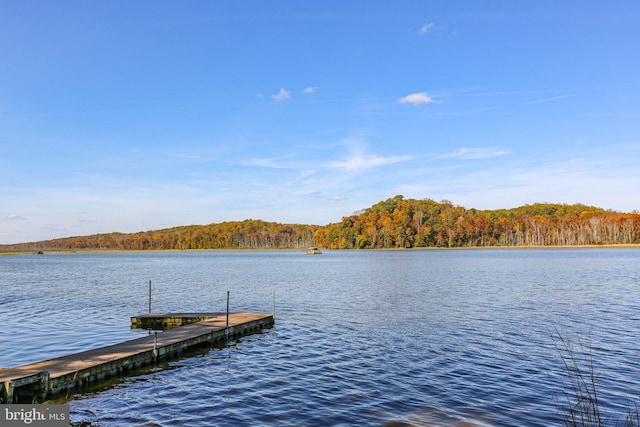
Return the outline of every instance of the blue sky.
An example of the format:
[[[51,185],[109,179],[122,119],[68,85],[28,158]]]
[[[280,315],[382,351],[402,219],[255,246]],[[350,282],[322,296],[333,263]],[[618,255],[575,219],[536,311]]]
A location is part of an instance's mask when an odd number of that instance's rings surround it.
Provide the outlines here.
[[[408,198],[448,199],[455,204],[478,209],[510,208],[533,202],[580,203],[627,212],[640,209],[640,1],[562,1],[450,1],[238,1],[56,1],[0,0],[0,244],[115,231],[127,232],[252,218],[287,223],[326,224],[400,193]]]

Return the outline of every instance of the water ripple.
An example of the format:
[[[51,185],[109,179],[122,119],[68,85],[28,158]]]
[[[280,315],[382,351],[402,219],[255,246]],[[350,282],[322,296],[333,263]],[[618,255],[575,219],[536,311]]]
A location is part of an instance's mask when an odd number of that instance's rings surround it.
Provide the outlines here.
[[[87,420],[104,427],[136,425],[159,426],[326,426],[378,425],[397,426],[541,426],[562,425],[557,402],[566,383],[557,332],[579,345],[580,340],[593,352],[604,409],[626,413],[628,401],[640,395],[640,351],[637,327],[640,298],[637,287],[640,270],[640,250],[483,250],[474,251],[413,251],[327,252],[316,258],[293,252],[224,252],[60,255],[0,257],[1,366],[12,366],[130,339],[141,333],[129,330],[129,316],[146,312],[148,281],[152,279],[154,310],[223,311],[227,289],[232,291],[232,310],[270,312],[273,290],[276,295],[276,327],[234,342],[229,347],[199,350],[179,360],[168,362],[139,376],[123,379],[100,391],[77,395],[70,403],[73,421]]]

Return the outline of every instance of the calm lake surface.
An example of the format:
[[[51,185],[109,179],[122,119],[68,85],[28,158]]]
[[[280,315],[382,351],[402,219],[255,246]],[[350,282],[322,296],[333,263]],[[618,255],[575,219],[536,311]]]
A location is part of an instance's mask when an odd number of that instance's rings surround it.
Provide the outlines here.
[[[563,425],[558,406],[567,387],[558,335],[592,349],[602,405],[624,418],[629,400],[640,403],[640,249],[511,249],[379,251],[327,251],[318,256],[296,251],[107,253],[0,256],[0,367],[12,367],[139,337],[141,332],[129,330],[129,316],[148,312],[148,280],[153,281],[153,311],[225,311],[227,290],[231,292],[231,311],[272,312],[272,294],[275,290],[276,327],[238,340],[226,348],[206,349],[138,376],[123,379],[99,391],[74,396],[70,404],[73,421],[91,421],[100,426],[425,426],[429,425],[532,426]]]

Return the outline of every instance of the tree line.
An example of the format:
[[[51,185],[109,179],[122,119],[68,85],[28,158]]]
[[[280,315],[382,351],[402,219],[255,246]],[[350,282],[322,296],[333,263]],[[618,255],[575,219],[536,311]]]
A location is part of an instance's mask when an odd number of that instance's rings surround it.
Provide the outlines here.
[[[283,224],[250,219],[242,221],[225,222],[216,224],[184,226],[126,234],[122,233],[110,233],[71,237],[37,242],[0,246],[0,250],[26,251],[37,250],[83,250],[87,249],[140,250],[186,250],[209,249],[286,249],[305,248],[314,245],[314,235],[318,227],[313,225]]]
[[[185,226],[127,234],[111,233],[72,237],[37,242],[0,246],[0,250],[8,251],[27,250],[72,250],[95,249],[138,250],[248,249],[298,249],[317,246],[329,249],[363,249],[441,247],[526,246],[560,246],[634,244],[640,243],[640,216],[637,212],[621,213],[592,206],[540,203],[510,209],[490,210],[467,209],[445,200],[438,202],[431,199],[407,199],[399,195],[343,218],[340,222],[324,226],[297,224],[283,224],[252,219],[214,224]]]
[[[445,200],[439,202],[429,199],[420,200],[408,199],[398,195],[348,217],[344,217],[340,223],[331,224],[316,231],[316,241],[323,247],[334,249],[352,249],[435,247],[520,246],[558,246],[624,244],[640,243],[640,213],[624,214],[580,204],[575,205],[539,203],[511,209],[491,210],[467,209]]]

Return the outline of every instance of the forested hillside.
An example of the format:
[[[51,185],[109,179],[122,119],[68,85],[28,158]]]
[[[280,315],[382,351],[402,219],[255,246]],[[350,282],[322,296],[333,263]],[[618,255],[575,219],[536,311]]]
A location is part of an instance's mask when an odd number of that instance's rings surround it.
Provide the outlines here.
[[[305,248],[314,245],[314,234],[319,227],[308,225],[291,225],[255,220],[245,220],[215,224],[186,226],[128,234],[118,233],[112,233],[73,237],[24,244],[0,246],[3,250],[40,250],[44,249],[65,250],[92,249],[147,250],[227,249],[272,249]]]
[[[640,213],[622,214],[584,205],[546,204],[527,205],[513,209],[487,210],[466,209],[460,206],[455,206],[449,201],[436,202],[430,199],[418,200],[397,196],[376,204],[337,223],[319,229],[316,233],[316,243],[327,248],[392,248],[437,247],[506,246],[525,246],[627,244],[640,242]]]
[[[560,246],[640,243],[640,213],[620,213],[580,204],[533,204],[511,209],[491,210],[467,209],[445,201],[407,199],[399,195],[381,202],[334,223],[325,226],[294,224],[282,224],[257,220],[226,222],[217,224],[185,226],[130,234],[114,233],[65,238],[39,242],[0,246],[2,251],[33,250],[70,250],[93,249],[149,250],[228,249],[292,249],[318,246],[329,249],[364,249],[387,248],[501,246]]]

